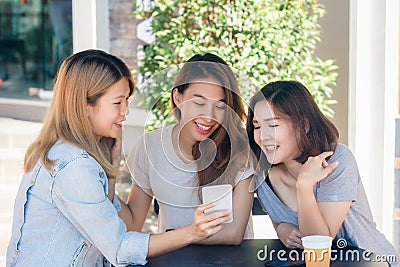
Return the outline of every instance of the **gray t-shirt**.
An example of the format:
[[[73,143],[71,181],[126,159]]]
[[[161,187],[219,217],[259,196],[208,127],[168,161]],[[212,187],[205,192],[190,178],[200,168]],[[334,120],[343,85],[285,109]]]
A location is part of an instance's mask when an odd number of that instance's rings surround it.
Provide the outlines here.
[[[383,235],[376,228],[363,186],[355,159],[351,151],[344,144],[339,144],[335,152],[328,161],[328,163],[336,161],[340,163],[333,172],[314,186],[314,194],[317,202],[329,202],[352,201],[350,208],[337,234],[335,239],[345,239],[348,245],[362,248],[380,255],[390,256],[394,254],[397,258],[397,265],[399,265],[400,256],[398,252]],[[276,223],[289,223],[298,226],[298,214],[283,203],[273,191],[266,181],[263,181],[257,190],[258,198],[262,207],[269,215],[272,221]],[[265,175],[261,173],[256,175]]]
[[[158,218],[159,226],[159,232],[164,232],[169,229],[176,229],[192,223],[194,218],[194,212],[201,202],[198,196],[197,177],[197,166],[195,162],[186,163],[176,154],[172,140],[172,132],[174,125],[170,125],[162,128],[158,130],[146,133],[137,143],[127,159],[127,166],[133,177],[133,182],[142,188],[147,190],[153,196],[157,199],[160,207]],[[252,176],[255,171],[255,166],[250,162],[250,166],[239,171],[235,178],[235,184]],[[246,229],[245,238],[253,238],[253,233],[251,215]]]

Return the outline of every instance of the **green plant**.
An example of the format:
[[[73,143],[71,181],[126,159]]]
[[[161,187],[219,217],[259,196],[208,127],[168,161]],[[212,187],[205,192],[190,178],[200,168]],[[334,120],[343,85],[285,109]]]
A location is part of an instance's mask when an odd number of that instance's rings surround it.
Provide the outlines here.
[[[241,76],[244,82],[250,80],[254,86],[241,86],[241,91],[245,101],[259,88],[271,81],[282,79],[297,79],[306,85],[324,114],[333,118],[333,111],[330,106],[337,101],[331,99],[332,91],[331,86],[335,84],[337,67],[332,59],[324,61],[314,56],[316,45],[320,40],[320,26],[317,21],[325,14],[324,7],[316,0],[223,0],[219,1],[201,0],[154,0],[148,10],[139,7],[135,12],[136,19],[146,19],[152,17],[151,27],[156,40],[144,49],[144,59],[139,68],[139,72],[145,80],[150,78],[166,68],[183,62],[196,53],[214,52],[227,61]],[[168,93],[170,82],[166,82],[160,93],[146,93],[140,105],[152,109],[155,116],[154,128],[162,123],[168,114]]]

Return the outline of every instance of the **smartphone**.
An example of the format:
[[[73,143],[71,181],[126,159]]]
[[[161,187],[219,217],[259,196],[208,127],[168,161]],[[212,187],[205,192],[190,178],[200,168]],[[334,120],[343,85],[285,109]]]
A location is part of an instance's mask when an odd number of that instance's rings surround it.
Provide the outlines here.
[[[212,202],[216,202],[217,203],[215,207],[205,210],[205,214],[208,214],[216,211],[225,210],[231,210],[232,212],[232,185],[228,184],[222,184],[224,185],[219,185],[207,186],[202,188],[202,192],[203,204],[207,204]],[[233,212],[231,215],[232,219],[223,223],[229,223],[233,222]]]

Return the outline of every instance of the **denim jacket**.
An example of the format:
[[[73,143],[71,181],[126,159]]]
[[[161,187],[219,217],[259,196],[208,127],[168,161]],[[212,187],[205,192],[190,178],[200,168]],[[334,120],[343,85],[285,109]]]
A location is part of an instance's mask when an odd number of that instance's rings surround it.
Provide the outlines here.
[[[8,246],[6,263],[8,267],[15,266],[110,266],[110,262],[115,266],[124,266],[128,264],[146,264],[146,257],[148,252],[149,234],[134,232],[127,232],[125,224],[118,216],[120,204],[116,196],[112,202],[107,198],[108,188],[108,180],[105,172],[98,162],[85,151],[59,140],[48,152],[48,158],[57,162],[48,172],[39,160],[31,171],[23,176],[15,201],[11,240]]]

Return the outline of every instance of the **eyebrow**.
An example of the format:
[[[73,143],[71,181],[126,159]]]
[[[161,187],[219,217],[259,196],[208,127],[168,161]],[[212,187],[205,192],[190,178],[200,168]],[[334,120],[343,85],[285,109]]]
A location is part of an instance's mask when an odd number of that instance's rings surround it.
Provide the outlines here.
[[[262,121],[267,122],[275,120],[279,120],[281,118],[276,117],[272,117],[270,118],[265,119]],[[258,120],[254,119],[253,118],[253,123],[256,122],[258,122]]]
[[[208,100],[205,96],[198,94],[193,94],[193,96],[203,98],[201,99]],[[224,98],[217,100],[221,102],[226,102],[226,99]]]
[[[114,99],[125,98],[129,97],[124,95],[120,95],[113,98]]]

